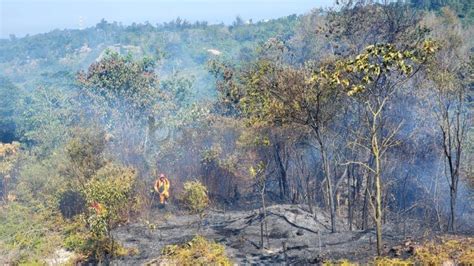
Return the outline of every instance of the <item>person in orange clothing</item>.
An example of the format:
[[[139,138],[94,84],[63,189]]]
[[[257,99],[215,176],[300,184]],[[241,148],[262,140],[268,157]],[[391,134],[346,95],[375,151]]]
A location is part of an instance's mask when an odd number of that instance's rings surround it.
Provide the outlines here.
[[[159,194],[160,203],[162,204],[166,204],[170,196],[169,190],[170,188],[170,183],[167,177],[162,173],[159,178],[155,181],[154,187],[155,191]]]

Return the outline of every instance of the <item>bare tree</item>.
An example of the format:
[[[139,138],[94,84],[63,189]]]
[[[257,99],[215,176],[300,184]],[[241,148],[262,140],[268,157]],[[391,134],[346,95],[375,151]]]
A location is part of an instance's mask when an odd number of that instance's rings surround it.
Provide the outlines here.
[[[440,144],[445,163],[445,175],[449,186],[450,196],[450,216],[448,228],[451,232],[456,230],[455,218],[456,202],[463,158],[463,152],[466,142],[467,127],[469,119],[468,107],[466,102],[467,92],[467,83],[469,72],[472,76],[472,56],[470,59],[466,54],[466,48],[461,33],[461,25],[455,14],[450,9],[444,9],[442,17],[433,34],[436,39],[440,42],[442,47],[430,63],[429,68],[428,77],[432,82],[431,86],[433,99],[432,108],[440,133]]]

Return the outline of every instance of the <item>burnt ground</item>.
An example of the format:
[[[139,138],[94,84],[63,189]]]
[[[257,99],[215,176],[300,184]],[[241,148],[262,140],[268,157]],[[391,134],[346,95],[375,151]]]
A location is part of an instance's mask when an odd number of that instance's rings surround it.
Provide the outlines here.
[[[212,211],[208,212],[202,223],[200,231],[198,215],[190,215],[170,209],[155,209],[150,213],[149,220],[154,223],[151,227],[147,221],[138,222],[122,226],[114,231],[115,238],[128,248],[134,248],[138,249],[138,254],[117,260],[112,263],[122,265],[137,265],[146,264],[159,258],[161,249],[168,244],[180,244],[193,238],[197,233],[224,245],[228,255],[235,262],[239,264],[282,264],[286,263],[297,264],[317,263],[326,260],[348,259],[362,263],[372,259],[375,255],[375,230],[359,231],[350,231],[342,224],[338,224],[339,232],[335,233],[330,233],[330,222],[328,214],[321,210],[316,209],[316,219],[302,207],[293,205],[276,205],[267,208],[268,240],[268,246],[260,250],[260,225],[261,217],[258,210],[236,211]],[[405,241],[408,234],[412,239],[422,238],[420,234],[414,233],[423,231],[414,224],[404,228],[390,224],[385,224],[383,233],[387,252],[392,247]]]

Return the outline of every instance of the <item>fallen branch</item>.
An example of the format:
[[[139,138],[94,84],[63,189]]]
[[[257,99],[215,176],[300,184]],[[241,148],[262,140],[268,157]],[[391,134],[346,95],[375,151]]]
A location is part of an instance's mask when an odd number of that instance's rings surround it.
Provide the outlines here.
[[[301,226],[298,225],[290,221],[286,216],[272,212],[267,213],[270,214],[272,214],[278,217],[283,218],[286,222],[295,227],[301,229],[311,232],[315,234],[319,233],[318,232],[308,228]]]

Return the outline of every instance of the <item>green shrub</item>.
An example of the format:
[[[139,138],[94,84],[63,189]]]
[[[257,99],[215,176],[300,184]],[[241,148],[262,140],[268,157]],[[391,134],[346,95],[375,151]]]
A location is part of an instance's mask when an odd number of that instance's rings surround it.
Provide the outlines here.
[[[124,220],[126,220],[130,206],[134,202],[132,194],[136,178],[136,173],[134,169],[113,164],[108,164],[98,170],[96,174],[89,179],[81,193],[85,196],[85,203],[88,207],[84,213],[74,217],[64,229],[65,236],[64,245],[67,249],[72,250],[87,258],[93,258],[99,262],[103,260],[106,255],[113,256],[119,256],[124,254],[128,254],[128,251],[119,245],[113,238],[111,232],[115,226]]]
[[[87,180],[93,176],[100,168],[104,166],[105,162],[103,153],[106,145],[106,140],[105,133],[99,129],[79,128],[76,131],[75,135],[65,146],[67,158],[69,159],[70,164],[68,168],[70,175],[78,179]]]
[[[69,222],[63,227],[63,231],[65,235],[63,242],[63,246],[67,249],[83,255],[87,257],[91,254],[89,254],[91,248],[87,246],[91,236],[87,229],[84,225],[85,223],[85,219],[84,215],[77,215],[73,220],[69,220]]]
[[[128,205],[132,203],[132,191],[136,177],[136,173],[134,169],[120,166],[112,164],[108,164],[99,170],[86,185],[84,191],[89,208],[86,218],[86,222],[90,235],[89,241],[93,243],[87,246],[92,249],[91,254],[100,262],[105,254],[115,255],[115,248],[119,247],[115,242],[111,234],[112,229],[119,223],[125,219],[127,215]],[[100,207],[100,209],[92,207],[95,205]]]
[[[193,213],[199,214],[201,215],[205,211],[209,204],[208,192],[206,187],[202,183],[198,181],[189,181],[184,183],[184,191],[183,200],[187,208]]]

